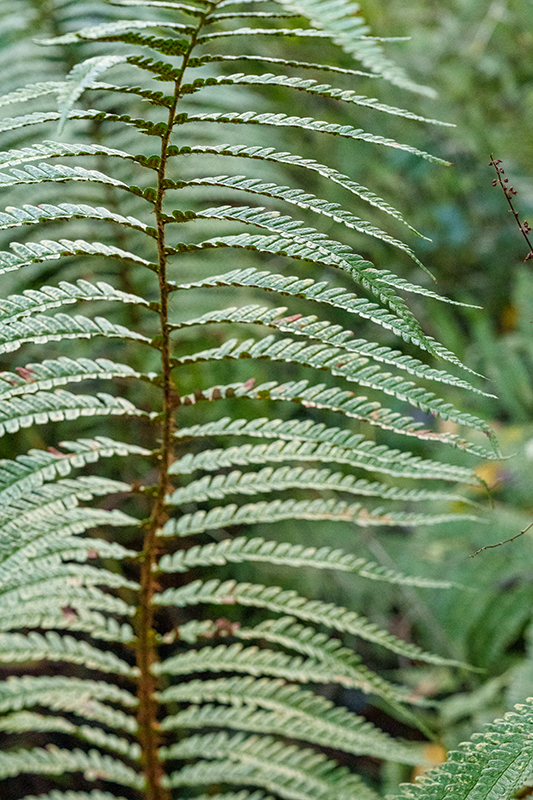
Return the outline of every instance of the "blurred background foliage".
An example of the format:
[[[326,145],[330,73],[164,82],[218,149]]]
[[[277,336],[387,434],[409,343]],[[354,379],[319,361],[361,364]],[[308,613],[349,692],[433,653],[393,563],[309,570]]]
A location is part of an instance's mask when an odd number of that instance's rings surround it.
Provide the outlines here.
[[[386,44],[391,56],[416,80],[437,89],[436,97],[417,96],[373,79],[356,84],[358,89],[385,102],[456,124],[456,128],[426,126],[381,115],[379,133],[447,158],[454,164],[447,170],[390,148],[359,149],[344,141],[308,142],[317,161],[341,164],[341,169],[392,202],[427,239],[413,237],[409,243],[437,278],[436,291],[460,301],[479,304],[484,310],[472,310],[426,301],[409,301],[429,333],[455,351],[471,367],[490,379],[484,387],[498,396],[493,400],[449,390],[449,399],[492,421],[507,459],[478,467],[491,493],[473,490],[471,500],[480,503],[483,522],[455,523],[429,529],[354,532],[348,524],[309,523],[305,532],[308,545],[337,545],[407,573],[424,574],[450,580],[460,586],[444,591],[414,590],[345,576],[299,573],[297,590],[312,598],[326,587],[330,601],[359,608],[378,624],[431,650],[469,662],[477,671],[422,667],[373,652],[364,658],[388,677],[410,683],[414,694],[429,702],[421,717],[435,734],[437,746],[428,756],[438,758],[477,728],[533,693],[533,579],[531,569],[533,530],[513,542],[469,558],[479,548],[516,536],[533,518],[533,262],[524,262],[526,247],[500,190],[491,186],[495,171],[489,166],[490,153],[500,159],[517,194],[516,202],[521,218],[533,221],[533,59],[533,18],[530,0],[362,0],[362,12],[376,35],[410,37],[409,41]],[[30,63],[27,49],[18,60],[16,79],[13,71],[21,41],[38,32],[57,33],[93,22],[95,3],[20,1],[16,14],[6,2],[0,28],[4,54],[0,61],[10,89],[31,79],[19,69]],[[407,256],[369,237],[357,239],[356,250],[382,267],[429,286],[431,282]],[[34,45],[31,58],[42,59],[42,79],[59,78],[79,59],[95,54],[89,45],[84,52],[41,50]],[[337,699],[397,734],[422,738],[409,722],[404,728],[381,709],[362,706],[362,696],[347,692]],[[375,212],[374,223],[405,239],[405,228]],[[332,188],[329,198],[358,213],[349,196]],[[297,44],[296,58],[319,60],[311,45]],[[359,109],[356,124],[371,129],[372,112]],[[89,270],[107,280],[107,265],[92,262]],[[338,120],[353,123],[353,111],[340,109]],[[313,100],[324,107],[311,112],[327,119],[328,103]],[[258,381],[269,378],[260,362],[255,368]],[[276,534],[288,540],[293,533],[281,524]],[[386,777],[392,787],[399,776],[390,766]],[[293,148],[274,139],[272,145],[281,150]],[[273,535],[259,524],[255,535]],[[244,379],[237,364],[232,380]],[[194,408],[182,423],[194,422]],[[264,102],[276,102],[275,90]],[[341,55],[340,66],[353,66]],[[37,280],[45,267],[34,268]],[[44,446],[38,437],[29,446]],[[253,163],[242,169],[253,175]],[[368,763],[369,775],[378,768]],[[110,16],[120,12],[108,6]]]

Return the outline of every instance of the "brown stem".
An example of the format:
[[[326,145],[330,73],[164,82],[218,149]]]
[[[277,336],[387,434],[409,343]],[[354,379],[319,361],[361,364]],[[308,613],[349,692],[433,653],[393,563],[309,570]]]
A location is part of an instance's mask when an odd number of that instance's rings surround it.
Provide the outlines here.
[[[512,195],[518,193],[511,186],[507,186],[508,179],[501,176],[505,174],[504,169],[499,165],[503,162],[499,159],[495,160],[493,154],[491,154],[491,161],[488,163],[495,168],[498,177],[493,181],[493,185],[499,184],[502,189],[519,228],[527,243],[529,250],[526,260],[533,258],[533,246],[529,239],[528,234],[530,229],[528,223],[521,223],[518,213],[514,207],[512,200]]]
[[[168,518],[165,502],[165,497],[170,488],[169,467],[173,458],[172,438],[177,394],[173,384],[170,348],[170,333],[168,311],[169,287],[167,277],[167,257],[165,231],[166,221],[163,208],[168,150],[185,70],[206,16],[212,11],[213,3],[200,18],[196,31],[191,38],[175,83],[173,101],[169,109],[166,130],[161,139],[161,154],[157,174],[157,191],[154,206],[157,228],[160,336],[162,405],[160,420],[159,481],[150,517],[147,522],[141,564],[139,605],[136,616],[138,683],[138,739],[141,746],[146,782],[144,800],[170,800],[170,794],[162,785],[163,769],[159,755],[160,740],[158,718],[158,703],[155,697],[156,683],[153,673],[153,666],[157,659],[156,631],[154,627],[155,608],[153,600],[157,587],[156,567],[159,555],[157,532]]]

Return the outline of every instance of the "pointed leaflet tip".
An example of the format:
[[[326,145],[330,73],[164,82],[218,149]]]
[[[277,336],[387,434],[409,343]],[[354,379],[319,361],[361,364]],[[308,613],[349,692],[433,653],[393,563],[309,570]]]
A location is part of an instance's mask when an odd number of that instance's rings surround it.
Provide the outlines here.
[[[126,61],[129,56],[108,55],[89,58],[73,67],[68,76],[63,88],[58,94],[58,109],[61,115],[58,125],[58,135],[62,132],[65,124],[76,100],[80,97],[87,88],[91,88],[91,84],[96,77],[111,67]]]

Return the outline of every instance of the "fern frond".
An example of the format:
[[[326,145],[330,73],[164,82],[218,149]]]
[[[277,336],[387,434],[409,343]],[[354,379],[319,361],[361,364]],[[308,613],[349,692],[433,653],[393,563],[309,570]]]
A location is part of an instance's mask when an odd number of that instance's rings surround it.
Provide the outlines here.
[[[17,521],[13,520],[3,527],[3,538],[0,544],[0,552],[4,556],[17,552],[21,545],[31,541],[36,537],[50,537],[50,539],[79,534],[99,525],[105,525],[121,527],[125,525],[138,524],[137,520],[116,509],[109,511],[103,509],[83,508],[62,509],[59,517],[52,510],[47,514],[43,514],[40,519],[38,514],[30,521],[39,523],[39,528],[32,527],[28,530],[21,524],[17,525]]]
[[[247,444],[221,449],[210,449],[196,454],[187,453],[171,465],[171,474],[188,474],[199,469],[211,471],[224,467],[291,460],[334,462],[344,464],[397,477],[441,479],[451,481],[475,482],[474,473],[469,469],[426,459],[379,444],[364,437],[338,428],[328,428],[323,424],[308,421],[259,418],[252,421],[225,417],[215,422],[183,428],[174,434],[178,438],[234,435],[277,440],[268,444],[253,445]]]
[[[281,686],[272,682],[238,678],[231,681],[222,679],[222,685],[215,686],[219,682],[200,682],[201,688],[193,683],[189,696],[196,697],[198,703],[211,698],[223,703],[231,702],[232,707],[206,704],[200,707],[192,706],[176,714],[167,716],[162,726],[166,730],[212,727],[244,730],[264,734],[274,734],[333,748],[342,740],[344,751],[359,755],[365,754],[375,757],[387,757],[396,762],[416,764],[420,761],[420,752],[396,741],[359,717],[339,707],[333,709],[328,701],[296,688],[297,698],[290,697],[295,687]],[[231,699],[227,696],[230,686]]]
[[[533,762],[533,749],[530,742],[530,732],[533,721],[533,699],[529,698],[525,704],[518,705],[501,719],[487,725],[483,733],[474,734],[470,741],[461,744],[459,749],[448,754],[448,761],[419,779],[416,784],[403,785],[401,793],[397,796],[398,800],[413,800],[420,798],[435,800],[449,796],[450,790],[456,800],[464,800],[468,797],[478,800],[498,800],[511,797],[530,779]]]
[[[123,688],[119,688],[116,684],[100,680],[81,679],[72,677],[39,675],[41,676],[12,676],[0,685],[0,710],[6,712],[39,706],[53,710],[74,711],[85,719],[95,719],[102,722],[102,717],[93,715],[95,708],[108,714],[112,712],[118,715],[119,711],[111,706],[102,705],[102,700],[133,710],[138,702],[135,696]],[[130,732],[135,731],[135,718],[121,711],[121,725],[111,725]]]
[[[368,36],[369,30],[360,14],[360,6],[352,0],[279,0],[282,6],[307,18],[315,26],[329,31],[334,42],[345,51],[361,62],[363,66],[395,85],[408,90],[434,97],[435,93],[432,89],[415,83],[406,74],[404,70],[385,56],[379,42]]]
[[[282,617],[278,619],[269,619],[251,628],[240,626],[231,626],[231,637],[244,641],[264,641],[277,644],[289,650],[310,657],[305,663],[307,675],[311,674],[310,669],[313,662],[322,665],[322,669],[331,669],[335,677],[335,682],[351,688],[358,688],[368,694],[374,693],[392,704],[413,702],[412,693],[406,688],[392,684],[365,667],[352,650],[341,646],[341,642],[322,633],[317,632],[314,628],[297,623],[294,617]],[[167,633],[161,638],[164,643],[172,643],[177,637],[180,641],[193,644],[203,637],[210,639],[226,635],[224,628],[219,628],[215,622],[191,620],[178,628],[176,632]],[[261,674],[280,675],[282,668],[286,670],[284,677],[290,679],[288,670],[298,662],[285,660],[289,667],[283,667],[284,659],[278,661],[277,653],[262,670]],[[250,651],[241,660],[239,653],[247,653],[243,650],[235,652],[234,661],[236,671],[257,674]],[[227,649],[224,653],[224,659],[229,658]]]
[[[295,60],[291,58],[286,59],[250,53],[237,55],[231,54],[219,54],[209,53],[189,60],[188,68],[196,68],[208,63],[221,62],[231,63],[236,61],[260,63],[283,66],[283,68],[294,67],[301,69],[310,69],[354,77],[377,78],[375,74],[367,71],[347,68],[325,63]],[[167,62],[155,62],[150,58],[138,56],[133,56],[128,59],[129,63],[136,65],[143,69],[157,74],[161,80],[177,76],[176,72]],[[218,3],[218,8],[222,7]]]
[[[169,787],[176,787],[220,782],[255,785],[261,786],[288,800],[347,800],[355,795],[362,800],[376,800],[376,795],[361,779],[335,764],[316,752],[285,745],[271,737],[248,736],[241,734],[230,736],[222,733],[192,736],[164,752],[167,758],[181,758],[206,757],[218,760],[211,764],[203,762],[187,767],[169,776]]]
[[[259,523],[272,523],[286,519],[331,520],[350,522],[361,527],[384,526],[401,526],[428,525],[449,522],[459,519],[478,519],[474,516],[463,514],[431,514],[387,511],[380,508],[370,510],[358,503],[349,504],[343,501],[327,500],[308,500],[298,501],[291,499],[286,501],[278,500],[260,502],[238,506],[234,504],[217,507],[208,511],[200,511],[190,514],[185,514],[177,519],[173,518],[166,522],[159,532],[159,536],[164,537],[174,536],[183,537],[231,526]]]
[[[57,242],[44,240],[39,243],[13,243],[13,252],[0,252],[0,274],[19,269],[32,263],[38,263],[58,259],[62,256],[85,255],[94,255],[120,259],[144,266],[150,266],[150,262],[122,249],[96,242],[91,243],[82,240],[72,241],[65,239]]]
[[[267,73],[260,75],[241,73],[221,76],[216,78],[198,79],[191,84],[184,84],[181,89],[182,94],[193,94],[206,86],[221,85],[242,85],[266,87],[273,86],[286,87],[324,98],[330,98],[347,103],[370,108],[395,116],[426,123],[453,127],[453,123],[448,123],[435,119],[429,119],[404,109],[387,105],[374,98],[369,98],[363,95],[358,95],[354,90],[342,90],[327,84],[320,84],[314,80],[278,74]]]
[[[110,457],[114,455],[148,455],[148,451],[140,446],[123,443],[102,437],[98,439],[86,439],[75,442],[65,442],[61,444],[66,453],[36,450],[30,450],[28,454],[19,456],[14,460],[0,459],[0,503],[10,503],[47,481],[51,481],[60,476],[65,477],[74,469],[96,462],[101,458]]]
[[[124,398],[116,398],[104,393],[99,393],[95,396],[89,395],[76,395],[59,389],[52,393],[41,392],[21,398],[15,398],[10,401],[0,402],[0,436],[9,433],[14,433],[23,428],[38,424],[44,424],[51,421],[72,420],[82,417],[117,415],[141,416],[146,414]]]
[[[346,730],[348,736],[350,730],[362,738],[369,731],[369,744],[377,729],[367,723],[361,718],[337,708],[333,703],[308,691],[301,691],[297,686],[285,683],[283,680],[259,679],[252,677],[238,678],[233,677],[214,680],[191,680],[186,683],[168,687],[159,695],[162,703],[184,702],[196,704],[215,701],[238,707],[244,704],[253,708],[261,708],[279,712],[281,717],[291,709],[297,713],[317,715],[317,722],[306,723],[307,735],[294,737],[317,741],[306,737],[314,737],[315,733],[314,728],[319,719],[334,726],[338,724],[343,725],[346,717]],[[404,747],[403,757],[414,758],[416,747]],[[163,726],[169,728],[175,727],[175,723],[169,719]],[[376,739],[376,744],[383,741],[379,734]],[[415,754],[420,758],[420,753]]]
[[[48,660],[85,665],[89,669],[96,670],[114,675],[121,675],[127,677],[135,677],[138,673],[138,668],[130,665],[111,651],[106,651],[91,645],[87,642],[50,631],[43,635],[32,631],[26,635],[15,633],[0,633],[0,659],[3,663],[26,661],[39,661]]]
[[[46,360],[40,363],[34,363],[18,368],[18,372],[0,372],[0,400],[8,400],[13,397],[51,390],[72,383],[76,383],[87,380],[107,380],[115,378],[149,378],[154,376],[143,376],[127,365],[114,362],[104,359],[70,359],[66,357],[62,357],[52,360]]]
[[[437,163],[447,163],[376,125],[407,121],[444,124],[373,96],[354,81],[379,76],[405,88],[418,89],[387,58],[350,0],[116,0],[116,6],[63,0],[47,5],[20,0],[20,11],[0,11],[0,28],[8,31],[7,49],[0,54],[6,94],[0,103],[12,117],[1,118],[0,183],[13,203],[0,213],[0,272],[7,287],[0,302],[0,355],[7,356],[0,372],[0,435],[9,458],[0,459],[0,663],[17,676],[0,682],[0,729],[9,743],[0,756],[0,773],[10,796],[35,791],[24,800],[123,800],[122,795],[168,800],[176,794],[203,800],[378,800],[374,789],[318,749],[417,765],[418,751],[301,684],[333,685],[368,694],[402,720],[423,727],[402,703],[428,704],[372,671],[342,640],[346,633],[398,656],[441,666],[465,666],[403,641],[354,611],[277,586],[248,583],[247,570],[320,569],[403,586],[443,588],[447,583],[407,576],[319,542],[311,524],[309,546],[257,537],[264,525],[284,520],[334,520],[358,526],[410,526],[474,518],[447,510],[465,499],[451,489],[412,487],[405,479],[476,482],[471,469],[433,460],[429,444],[442,442],[479,457],[493,454],[458,434],[426,429],[419,411],[492,435],[483,421],[424,388],[426,379],[486,396],[467,381],[394,349],[393,337],[472,373],[444,346],[425,334],[404,295],[449,301],[356,253],[350,239],[394,249],[424,267],[409,243],[327,197],[319,183],[343,191],[416,232],[391,204],[353,177],[297,153],[310,142],[361,143]],[[246,305],[258,290],[289,296],[312,310],[306,318],[287,309]],[[335,42],[357,58],[362,68],[312,63],[312,49],[327,54]],[[304,98],[350,116],[315,119],[289,102]],[[51,55],[18,49],[23,28],[36,35],[40,26]],[[219,158],[253,160],[251,176],[219,175]],[[31,142],[31,137],[69,124],[69,141]],[[216,308],[217,287],[229,287],[245,306]],[[394,448],[388,434],[416,439],[417,454]],[[64,432],[60,449],[20,451]],[[308,279],[275,274],[291,257]],[[205,533],[252,525],[249,537]],[[267,365],[233,363],[248,358],[270,362],[278,380],[267,381]],[[326,427],[329,411],[358,429]],[[361,338],[332,320],[355,318]],[[29,225],[44,226],[49,238],[31,240]],[[217,568],[233,579],[232,564],[244,582],[217,580]],[[231,619],[216,619],[216,607],[232,605]],[[322,232],[306,224],[311,211],[326,226]],[[368,398],[349,391],[347,381],[366,387]],[[332,84],[309,77],[308,69],[323,71]],[[88,315],[62,313],[81,302]],[[274,419],[276,401],[292,419]],[[235,143],[220,144],[220,133],[230,130]],[[301,170],[312,193],[292,178]],[[267,415],[254,420],[250,400]],[[105,83],[101,76],[112,67],[117,79]],[[203,566],[210,570],[205,582],[195,579]],[[273,273],[253,268],[268,259]],[[342,288],[353,282],[364,298]],[[172,246],[177,223],[184,239]],[[285,56],[286,40],[298,48]],[[253,339],[241,326],[255,325]],[[392,397],[390,410],[377,400]]]
[[[78,726],[64,718],[56,716],[46,716],[33,712],[20,712],[0,718],[0,731],[11,734],[16,733],[59,733],[68,734],[105,750],[111,750],[114,754],[134,760],[138,760],[140,754],[139,745],[115,734],[109,734],[100,728],[84,725]]]
[[[59,221],[75,219],[91,219],[117,223],[122,226],[131,228],[152,235],[152,228],[136,218],[131,216],[126,217],[120,214],[111,211],[102,206],[94,207],[86,204],[60,203],[56,205],[48,204],[41,204],[37,206],[26,204],[20,208],[8,207],[4,212],[0,212],[0,229],[16,228],[24,225],[50,221]]]
[[[322,345],[310,345],[287,338],[278,340],[273,336],[266,336],[258,340],[250,339],[245,340],[229,339],[221,346],[183,356],[176,360],[177,364],[195,363],[205,361],[250,358],[266,359],[272,362],[283,361],[313,367],[318,370],[324,370],[367,388],[382,391],[386,394],[436,416],[482,431],[487,431],[486,422],[474,415],[460,411],[431,392],[426,391],[412,382],[388,372],[381,373],[378,366],[368,366],[368,359],[354,355],[346,355],[339,348]],[[459,441],[459,437],[449,437],[450,443]]]
[[[351,633],[373,642],[401,655],[430,663],[457,665],[457,661],[443,658],[423,651],[415,645],[403,642],[368,622],[364,617],[333,604],[319,601],[310,601],[291,590],[285,590],[279,587],[254,584],[240,584],[235,581],[221,581],[213,580],[208,582],[194,581],[178,589],[170,588],[155,596],[157,604],[184,607],[205,603],[218,604],[240,604],[253,607],[263,608],[286,615],[290,615],[302,620],[325,625],[337,631]],[[171,658],[166,661],[167,666],[173,662]]]
[[[330,288],[327,282],[316,282],[312,279],[300,279],[294,276],[283,276],[251,268],[234,270],[225,274],[218,275],[188,284],[174,285],[175,291],[214,286],[241,286],[252,287],[287,295],[297,296],[353,313],[392,331],[401,338],[412,343],[444,360],[461,367],[472,373],[477,374],[461,363],[456,356],[430,337],[419,338],[418,333],[402,319],[366,300],[339,287]],[[251,236],[241,235],[240,241],[243,245],[255,250],[256,236],[252,247]],[[291,248],[284,248],[284,253],[280,249],[279,254],[286,254],[289,249],[291,258],[298,258],[299,254]],[[233,237],[235,241],[231,246],[237,246],[238,242],[237,237]],[[265,246],[265,253],[269,251]]]
[[[68,143],[46,139],[39,143],[33,143],[22,148],[15,148],[5,151],[0,151],[0,168],[9,168],[37,160],[62,157],[95,156],[111,156],[130,161],[134,161],[145,166],[149,165],[146,159],[137,159],[126,151],[115,148],[108,147],[102,144],[78,143]],[[139,222],[139,223],[144,230],[144,223]],[[66,165],[61,165],[62,169]]]
[[[410,145],[367,132],[360,128],[317,120],[311,117],[290,116],[285,114],[259,113],[252,111],[241,112],[189,114],[182,114],[176,120],[177,124],[194,123],[220,123],[241,125],[267,125],[277,127],[287,127],[316,132],[326,133],[331,135],[400,150],[422,158],[432,163],[448,166],[449,162]]]
[[[194,394],[182,396],[180,403],[184,405],[191,405],[203,400],[213,400],[228,397],[246,397],[252,399],[266,399],[298,403],[307,408],[324,409],[341,413],[346,416],[386,430],[423,440],[431,440],[449,444],[459,449],[486,459],[497,457],[494,452],[466,440],[458,435],[432,431],[422,427],[423,424],[384,407],[376,401],[371,401],[365,396],[355,396],[352,392],[335,387],[328,387],[324,384],[309,385],[307,379],[278,385],[274,381],[252,388],[249,381],[244,383],[214,386],[206,390],[197,390]]]
[[[377,208],[401,222],[416,235],[425,238],[404,219],[400,212],[380,197],[349,177],[328,166],[311,159],[303,158],[299,155],[286,152],[276,152],[275,148],[270,147],[225,144],[223,145],[196,145],[171,148],[170,156],[209,155],[236,157],[290,165],[300,167],[311,172],[316,172],[322,177],[341,186],[370,205]],[[233,180],[240,181],[246,179],[246,175],[228,176],[224,175],[217,177],[229,181]]]
[[[231,323],[235,322],[260,325],[303,336],[309,339],[326,343],[364,358],[370,358],[379,363],[383,363],[405,371],[421,379],[430,380],[454,386],[487,397],[495,397],[444,370],[438,370],[411,356],[406,355],[397,350],[362,339],[353,339],[353,332],[324,320],[319,320],[316,315],[305,316],[298,314],[285,316],[288,307],[273,308],[268,306],[247,305],[239,307],[230,307],[207,312],[198,317],[184,320],[171,326],[172,330],[179,330],[191,326],[215,323]]]
[[[107,283],[101,282],[94,284],[80,279],[75,285],[62,280],[57,287],[44,286],[39,290],[25,290],[24,295],[10,295],[0,302],[0,326],[4,323],[36,313],[40,313],[55,308],[80,301],[116,301],[129,304],[148,306],[148,302],[136,295],[115,289]]]
[[[245,192],[283,200],[283,201],[328,217],[349,228],[386,242],[408,254],[411,259],[424,269],[423,265],[411,249],[404,243],[371,224],[342,209],[339,204],[328,202],[308,193],[273,184],[266,184],[259,179],[251,179],[243,177],[239,180],[234,177],[217,176],[181,181],[180,185],[199,186],[209,185],[216,186],[223,186]],[[192,218],[205,219],[213,218],[231,220],[257,225],[268,219],[265,209],[254,207],[221,206],[196,212]],[[281,221],[277,212],[270,212],[271,220],[278,216],[277,224]],[[416,287],[419,293],[426,293],[421,287]],[[175,213],[175,221],[181,221]],[[430,296],[439,296],[429,292]],[[192,219],[187,214],[187,220]]]
[[[119,760],[103,754],[96,750],[91,750],[87,753],[78,749],[70,750],[61,749],[51,745],[45,749],[39,748],[29,749],[0,753],[0,779],[25,774],[52,775],[61,775],[72,772],[81,772],[90,780],[102,779],[109,780],[120,785],[137,789],[143,789],[143,777]]]
[[[450,582],[404,575],[340,550],[327,547],[317,548],[255,538],[238,537],[202,546],[196,545],[186,550],[181,550],[171,555],[163,555],[159,561],[157,568],[163,572],[184,572],[192,567],[252,561],[289,565],[297,567],[309,566],[320,569],[333,569],[354,573],[371,580],[385,581],[402,585],[437,588],[450,588]]]

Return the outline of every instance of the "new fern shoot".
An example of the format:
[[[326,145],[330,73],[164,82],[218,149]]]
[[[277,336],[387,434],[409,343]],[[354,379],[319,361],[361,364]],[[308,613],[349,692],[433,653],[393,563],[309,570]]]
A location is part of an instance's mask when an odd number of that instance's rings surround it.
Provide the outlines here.
[[[415,231],[388,200],[358,181],[357,163],[388,147],[438,164],[440,159],[380,134],[380,119],[390,114],[416,125],[436,122],[372,98],[384,79],[403,89],[425,92],[389,61],[351,0],[178,0],[47,3],[41,47],[31,43],[20,65],[21,80],[2,97],[0,179],[6,210],[0,213],[2,294],[0,305],[0,432],[4,440],[0,472],[0,728],[5,738],[0,757],[1,795],[6,800],[267,800],[375,800],[379,789],[358,767],[367,758],[419,764],[420,747],[399,740],[324,696],[322,686],[334,684],[364,693],[404,719],[417,718],[410,690],[379,675],[342,641],[346,634],[390,655],[435,664],[455,663],[400,639],[328,597],[304,597],[285,576],[339,570],[357,579],[425,587],[441,584],[387,570],[356,553],[361,530],[453,522],[474,513],[455,485],[476,480],[464,454],[489,457],[486,422],[449,402],[449,389],[483,394],[482,385],[445,346],[424,333],[407,298],[420,294],[428,304],[442,301],[432,290],[411,281],[411,267],[426,281],[411,244]],[[375,265],[364,255],[373,239],[388,249],[390,265]],[[346,544],[339,550],[320,530],[336,521]],[[13,34],[4,56],[12,65],[21,40]],[[36,4],[20,0],[19,11],[34,19]],[[455,422],[455,433],[436,427],[438,418]],[[11,6],[4,1],[3,16],[12,21]]]

